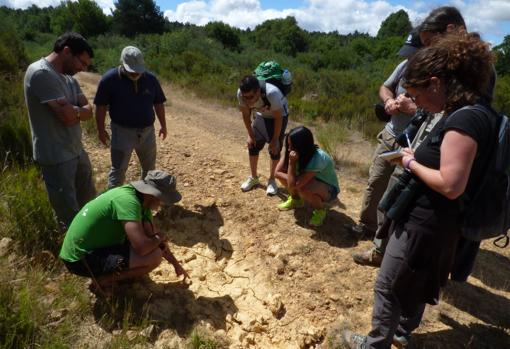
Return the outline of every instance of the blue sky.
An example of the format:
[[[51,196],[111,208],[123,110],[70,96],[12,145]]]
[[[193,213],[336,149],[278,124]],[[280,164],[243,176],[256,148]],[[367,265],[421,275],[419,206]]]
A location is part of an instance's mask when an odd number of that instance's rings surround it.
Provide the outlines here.
[[[302,28],[311,31],[331,31],[335,30],[343,34],[358,31],[376,35],[382,21],[391,13],[403,9],[409,14],[412,24],[416,25],[435,7],[443,5],[453,5],[460,9],[466,21],[468,30],[480,32],[483,38],[494,44],[501,43],[505,35],[510,35],[510,0],[351,0],[154,0],[169,20],[204,25],[210,21],[222,21],[230,25],[241,28],[252,28],[268,19],[281,18],[288,16],[294,16]],[[0,0],[0,4],[16,8],[25,8],[33,4],[41,7],[59,4],[61,0]],[[113,6],[115,0],[95,0],[107,14]]]

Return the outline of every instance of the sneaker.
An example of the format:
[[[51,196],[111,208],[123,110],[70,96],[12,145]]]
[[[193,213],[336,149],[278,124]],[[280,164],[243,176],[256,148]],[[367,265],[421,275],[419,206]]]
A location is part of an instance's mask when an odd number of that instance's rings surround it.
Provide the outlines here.
[[[304,200],[301,198],[295,198],[290,195],[289,195],[287,200],[284,202],[277,205],[277,208],[282,211],[284,211],[302,207],[304,206]]]
[[[323,224],[326,217],[326,209],[317,209],[313,210],[311,219],[310,220],[309,225],[317,227],[321,226]]]
[[[356,224],[358,225],[353,225],[349,227],[349,231],[353,234],[357,236],[368,237],[374,237],[375,235],[375,231],[373,231],[367,228],[364,225],[360,224]]]
[[[380,252],[374,247],[369,250],[362,252],[356,252],[352,254],[352,257],[355,263],[366,266],[380,267],[383,258],[383,254]]]
[[[400,336],[396,334],[395,333],[392,340],[392,344],[398,348],[401,349],[410,349],[414,348],[410,339],[411,338],[409,338],[405,336]]]
[[[357,334],[349,330],[345,330],[343,331],[342,332],[342,338],[344,343],[348,348],[353,349],[365,349],[366,347],[366,343],[367,337],[362,335]]]
[[[245,192],[249,191],[259,184],[259,178],[257,177],[253,177],[249,176],[246,181],[242,183],[241,188],[242,191]]]
[[[275,179],[269,179],[267,186],[266,193],[268,195],[276,195],[278,192],[278,187],[276,182]]]

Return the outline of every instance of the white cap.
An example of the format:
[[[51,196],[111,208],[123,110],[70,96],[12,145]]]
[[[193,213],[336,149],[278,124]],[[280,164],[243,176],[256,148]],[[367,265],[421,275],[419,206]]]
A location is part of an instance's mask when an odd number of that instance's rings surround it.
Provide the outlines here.
[[[122,50],[121,55],[121,62],[124,68],[127,72],[134,73],[143,73],[146,69],[144,61],[142,52],[137,48],[133,46],[127,46]]]

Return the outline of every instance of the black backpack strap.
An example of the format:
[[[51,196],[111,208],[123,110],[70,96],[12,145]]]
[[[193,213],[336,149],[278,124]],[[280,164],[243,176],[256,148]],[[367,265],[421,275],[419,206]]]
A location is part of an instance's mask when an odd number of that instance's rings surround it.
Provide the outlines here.
[[[261,92],[261,97],[264,103],[264,106],[270,109],[271,105],[267,97],[266,90],[266,81],[264,80],[259,80],[259,84]]]

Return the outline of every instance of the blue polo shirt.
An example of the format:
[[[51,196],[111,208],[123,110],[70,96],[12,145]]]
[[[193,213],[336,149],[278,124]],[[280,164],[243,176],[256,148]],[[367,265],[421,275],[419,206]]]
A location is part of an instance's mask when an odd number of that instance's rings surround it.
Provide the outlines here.
[[[144,128],[152,125],[155,121],[154,104],[161,104],[165,102],[166,98],[160,85],[156,77],[151,73],[147,71],[136,81],[133,81],[123,74],[121,74],[118,67],[111,69],[104,74],[99,84],[94,100],[94,104],[103,106],[108,105],[110,118],[115,123],[124,127],[137,128]]]

